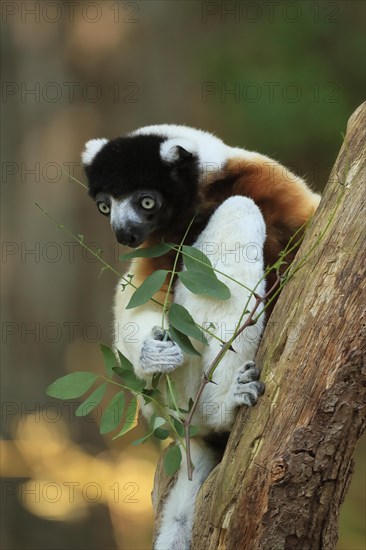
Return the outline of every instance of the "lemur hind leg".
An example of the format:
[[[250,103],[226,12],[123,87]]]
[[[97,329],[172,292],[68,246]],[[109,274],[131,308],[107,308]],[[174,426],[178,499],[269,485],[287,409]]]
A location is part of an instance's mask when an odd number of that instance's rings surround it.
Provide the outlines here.
[[[191,457],[195,467],[193,471],[192,481],[188,480],[187,464],[185,458],[185,451],[182,449],[183,458],[181,467],[179,471],[177,480],[165,502],[162,514],[160,531],[154,546],[154,550],[189,550],[191,547],[191,541],[192,529],[194,521],[194,505],[199,490],[207,477],[214,467],[219,461],[219,457],[211,447],[199,439],[191,439]]]

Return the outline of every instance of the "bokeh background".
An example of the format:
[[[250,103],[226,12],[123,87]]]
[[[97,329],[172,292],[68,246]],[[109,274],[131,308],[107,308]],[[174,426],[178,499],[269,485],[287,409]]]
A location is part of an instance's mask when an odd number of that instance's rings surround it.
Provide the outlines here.
[[[103,371],[98,342],[111,343],[112,301],[117,278],[110,271],[100,275],[100,264],[56,224],[63,224],[72,234],[85,236],[85,240],[93,249],[102,248],[102,257],[120,270],[119,249],[106,219],[99,215],[83,188],[67,174],[84,181],[79,158],[84,143],[92,137],[113,137],[144,125],[163,122],[186,124],[212,131],[232,145],[242,146],[273,156],[306,178],[314,188],[322,191],[341,144],[348,118],[364,98],[364,3],[360,1],[242,2],[162,1],[63,1],[1,1],[2,113],[2,213],[3,233],[2,258],[2,430],[1,453],[2,483],[2,549],[7,550],[77,550],[148,549],[152,525],[150,497],[154,468],[161,450],[155,444],[130,448],[129,443],[144,433],[140,426],[123,439],[98,435],[98,413],[85,418],[75,418],[76,402],[60,402],[46,397],[45,388],[58,377],[75,370]],[[357,449],[355,475],[341,515],[339,550],[365,549],[365,440]],[[58,221],[53,222],[35,206],[36,202]],[[131,329],[126,326],[126,338],[131,337]]]

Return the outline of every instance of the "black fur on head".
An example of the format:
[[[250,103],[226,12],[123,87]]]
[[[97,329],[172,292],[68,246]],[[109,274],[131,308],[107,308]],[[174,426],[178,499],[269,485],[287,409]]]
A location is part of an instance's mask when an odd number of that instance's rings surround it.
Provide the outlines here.
[[[196,201],[198,186],[198,159],[192,154],[181,147],[177,147],[177,154],[175,160],[168,162],[162,160],[160,154],[160,146],[165,141],[164,137],[151,135],[139,135],[135,136],[119,137],[107,142],[97,153],[90,164],[84,166],[85,171],[88,181],[90,197],[95,198],[98,193],[107,193],[117,200],[139,189],[147,190],[151,189],[159,191],[172,210],[174,216],[187,215],[191,210]]]

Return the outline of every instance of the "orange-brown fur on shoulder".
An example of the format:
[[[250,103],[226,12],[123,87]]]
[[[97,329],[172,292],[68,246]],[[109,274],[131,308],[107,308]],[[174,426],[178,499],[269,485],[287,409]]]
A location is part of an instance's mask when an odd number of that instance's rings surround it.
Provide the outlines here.
[[[266,222],[267,235],[264,247],[264,255],[266,267],[274,264],[294,233],[312,217],[320,201],[320,196],[310,190],[302,179],[277,162],[267,157],[257,154],[251,154],[250,160],[238,157],[230,159],[225,165],[219,178],[210,178],[205,185],[205,206],[207,210],[212,210],[230,196],[237,195],[242,195],[252,198],[259,207]],[[285,258],[289,265],[292,262],[297,251],[297,247]],[[273,272],[268,278],[268,289],[276,279]]]

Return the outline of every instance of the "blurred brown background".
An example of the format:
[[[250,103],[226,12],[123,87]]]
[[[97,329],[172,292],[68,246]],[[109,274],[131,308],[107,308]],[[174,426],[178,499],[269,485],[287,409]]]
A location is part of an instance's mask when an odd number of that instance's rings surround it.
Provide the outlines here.
[[[152,519],[150,499],[154,469],[160,450],[153,444],[130,448],[129,443],[144,433],[141,427],[120,440],[99,436],[96,416],[75,418],[76,404],[47,399],[45,388],[56,378],[74,370],[103,370],[98,342],[111,343],[112,301],[117,278],[108,271],[99,278],[100,265],[34,205],[35,200],[72,233],[84,235],[91,247],[103,249],[103,257],[118,268],[118,246],[106,220],[99,214],[83,188],[68,177],[69,173],[83,181],[79,157],[85,141],[93,137],[112,137],[151,123],[182,123],[213,131],[231,145],[242,146],[273,156],[306,178],[316,190],[322,190],[337,155],[349,116],[363,100],[365,54],[363,47],[364,2],[298,2],[102,1],[67,1],[17,2],[1,1],[2,111],[2,204],[3,237],[2,252],[3,285],[2,290],[2,432],[1,451],[2,483],[2,549],[7,550],[76,550],[149,549]],[[365,442],[358,447],[355,475],[341,515],[339,550],[365,549]]]

